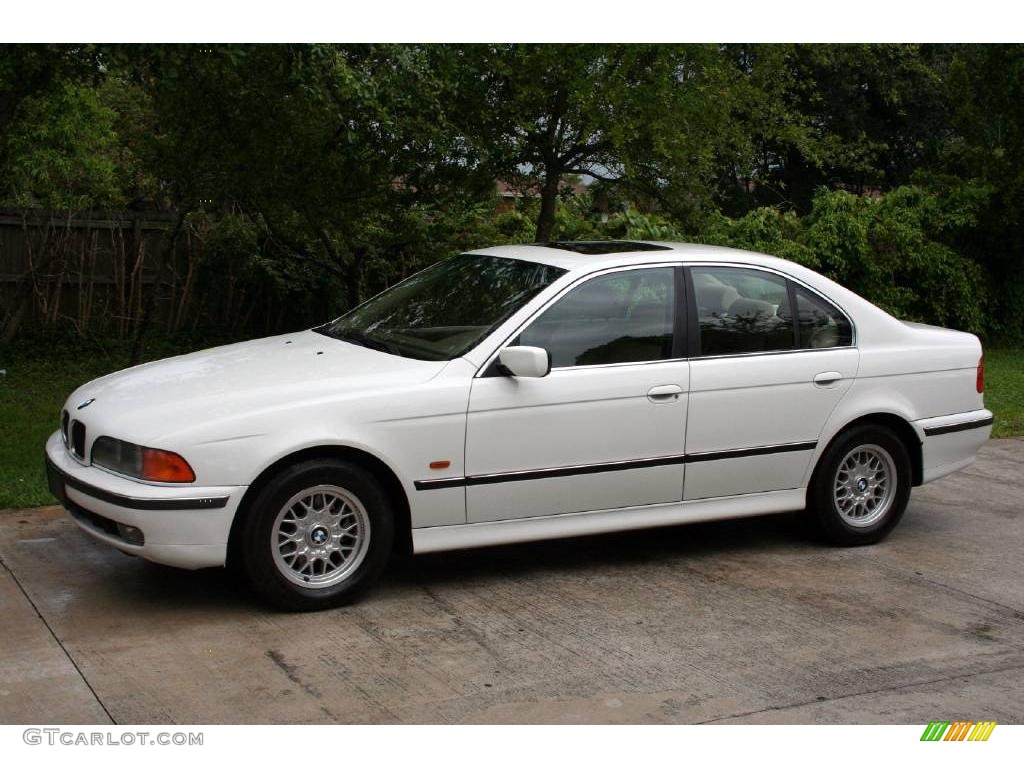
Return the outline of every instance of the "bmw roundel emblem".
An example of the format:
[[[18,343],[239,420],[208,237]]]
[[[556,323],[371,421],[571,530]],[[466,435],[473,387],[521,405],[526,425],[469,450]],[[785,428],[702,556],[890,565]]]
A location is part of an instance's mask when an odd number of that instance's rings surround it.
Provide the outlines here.
[[[328,540],[328,533],[326,529],[322,527],[316,527],[311,534],[311,538],[314,544],[319,545],[323,545]]]
[[[96,398],[90,398],[77,406],[77,410],[81,410],[85,408],[94,402]]]

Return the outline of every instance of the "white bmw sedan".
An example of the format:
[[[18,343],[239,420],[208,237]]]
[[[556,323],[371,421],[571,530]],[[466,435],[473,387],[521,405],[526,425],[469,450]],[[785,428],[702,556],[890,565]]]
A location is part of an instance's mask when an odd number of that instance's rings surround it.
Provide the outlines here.
[[[639,242],[558,242],[484,249],[443,260],[321,327],[150,363],[97,379],[73,392],[46,447],[50,487],[82,531],[125,552],[181,568],[231,565],[266,599],[288,609],[315,609],[349,602],[373,583],[396,547],[417,553],[804,510],[828,540],[845,546],[878,542],[898,524],[913,488],[969,465],[991,430],[992,414],[983,407],[982,348],[974,335],[897,320],[842,286],[793,263],[760,254],[700,245]]]

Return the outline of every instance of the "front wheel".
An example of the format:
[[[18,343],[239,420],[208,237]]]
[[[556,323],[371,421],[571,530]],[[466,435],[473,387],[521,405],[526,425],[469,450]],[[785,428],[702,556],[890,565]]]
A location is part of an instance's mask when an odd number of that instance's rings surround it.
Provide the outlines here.
[[[317,610],[352,602],[374,583],[385,566],[391,550],[394,531],[393,517],[388,497],[372,474],[355,464],[334,460],[307,461],[282,470],[257,495],[242,526],[241,541],[242,571],[253,589],[276,606],[289,610]]]
[[[830,541],[838,545],[851,546],[875,543],[887,536],[900,520],[909,501],[911,486],[911,466],[906,448],[898,436],[886,427],[871,425],[862,425],[849,430],[834,440],[820,460],[808,492],[809,511],[819,530]]]

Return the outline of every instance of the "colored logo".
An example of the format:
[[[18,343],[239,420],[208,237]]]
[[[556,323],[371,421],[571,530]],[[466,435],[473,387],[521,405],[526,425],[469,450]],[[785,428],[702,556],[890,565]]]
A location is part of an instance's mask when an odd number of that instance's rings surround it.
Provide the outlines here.
[[[987,741],[996,726],[996,721],[980,721],[976,722],[970,721],[932,721],[926,727],[920,741]]]

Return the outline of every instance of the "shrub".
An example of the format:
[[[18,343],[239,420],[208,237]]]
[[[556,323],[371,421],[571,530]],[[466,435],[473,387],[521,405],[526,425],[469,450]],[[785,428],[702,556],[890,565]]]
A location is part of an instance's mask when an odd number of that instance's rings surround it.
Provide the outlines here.
[[[948,199],[915,186],[902,186],[881,197],[858,196],[844,191],[820,189],[814,197],[811,211],[803,218],[771,208],[759,208],[735,220],[716,213],[695,238],[701,242],[747,249],[772,254],[816,269],[898,317],[911,320],[951,326],[978,333],[989,331],[984,310],[987,293],[982,267],[951,247],[957,233],[973,224],[972,205],[979,198],[968,195]]]

